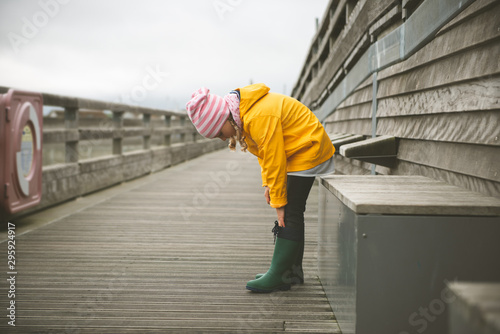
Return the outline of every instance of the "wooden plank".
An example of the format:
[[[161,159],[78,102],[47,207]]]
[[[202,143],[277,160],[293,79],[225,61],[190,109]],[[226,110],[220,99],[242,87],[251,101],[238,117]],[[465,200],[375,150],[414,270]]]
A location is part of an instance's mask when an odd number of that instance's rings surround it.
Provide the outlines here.
[[[371,100],[370,102],[361,104],[354,105],[342,108],[338,108],[334,113],[327,118],[326,122],[329,124],[334,123],[340,121],[358,119],[371,119],[372,105]]]
[[[373,90],[372,86],[373,80],[371,77],[365,80],[366,85],[362,88],[358,87],[358,88],[353,94],[348,97],[339,105],[337,109],[345,108],[345,107],[367,102],[371,103],[373,98]]]
[[[435,1],[422,1],[421,4],[417,7],[413,13],[408,13],[407,9],[404,14],[405,23],[404,28],[404,54],[405,58],[409,57],[430,41],[442,27],[465,8],[475,1],[475,0],[437,2]]]
[[[45,129],[43,132],[43,144],[54,143],[64,143],[70,141],[78,141],[80,137],[78,129]]]
[[[481,111],[457,113],[433,114],[401,117],[377,118],[377,135],[392,135],[400,138],[455,142],[458,143],[470,143],[496,146],[500,146],[500,112],[496,111]],[[478,148],[479,152],[488,148]]]
[[[338,154],[334,155],[335,167],[335,175],[371,175],[371,164],[357,160],[346,158]]]
[[[406,9],[407,8],[412,8],[416,7],[416,5],[422,0],[403,0],[402,3],[402,7]]]
[[[466,21],[459,26],[468,34],[467,38],[463,38],[461,33],[456,33],[452,36],[439,43],[439,47],[435,47],[430,50],[426,50],[426,55],[430,55],[431,59],[437,59],[436,57],[432,57],[434,51],[438,53],[443,53],[442,57],[458,51],[453,51],[454,47],[453,41],[457,41],[462,44],[470,42],[472,37],[472,42],[464,45],[462,49],[471,47],[471,45],[478,45],[481,43],[486,43],[486,38],[491,37],[488,41],[491,41],[498,36],[498,30],[494,28],[496,25],[495,23],[497,19],[494,17],[490,17],[488,22],[484,23],[484,20],[482,23],[487,25],[488,29],[488,33],[485,34],[477,28],[478,25],[473,22]],[[303,89],[301,89],[300,97],[303,101],[303,102],[316,108],[316,104],[321,99],[317,98],[310,98],[310,100],[302,95],[308,96],[307,97],[314,93],[318,96],[324,96],[327,86],[327,82],[318,86],[321,83],[319,77],[313,79],[306,89],[305,94]],[[485,39],[474,38],[478,33],[482,35]],[[407,33],[418,33],[418,29],[415,31],[407,31]],[[330,82],[333,75],[332,73],[327,81]],[[470,25],[472,26],[463,28],[462,25]],[[326,68],[321,75],[328,71]],[[489,36],[489,32],[493,34],[493,37]],[[452,46],[447,45],[448,41]],[[335,45],[336,50],[339,45]],[[400,74],[400,70],[395,72]],[[473,17],[470,21],[474,21]],[[335,73],[339,74],[338,70]],[[322,102],[325,99],[321,98]],[[421,66],[421,63],[417,65]],[[312,88],[314,85],[315,89]]]
[[[324,36],[323,41],[318,47],[318,53],[313,54],[312,50],[318,39],[320,32],[318,31],[314,37],[308,52],[308,56],[303,66],[301,73],[293,90],[296,98],[303,100],[304,95],[303,91],[307,89],[307,79],[312,71],[320,55],[324,52],[326,48],[332,49],[329,41],[331,37],[340,38],[337,36],[332,36],[333,30],[337,24],[340,17],[344,11],[346,0],[329,1],[328,8],[325,12],[324,16],[328,15],[331,10],[335,11],[330,19],[328,19],[328,29]],[[327,21],[322,21],[322,25],[326,24]],[[322,26],[321,30],[323,30]]]
[[[471,216],[489,216],[500,217],[500,199],[485,196],[475,193],[438,181],[419,176],[333,176],[322,177],[322,184],[346,205],[357,214],[391,214]]]
[[[419,175],[442,181],[478,193],[493,197],[500,198],[500,183],[459,173],[432,167],[420,164],[417,164],[400,160],[397,168],[389,171],[381,170],[377,165],[376,172],[386,175],[392,174],[393,175]]]
[[[111,155],[82,160],[77,164],[73,163],[69,164],[49,166],[43,167],[42,198],[41,203],[35,207],[26,211],[23,215],[46,208],[52,205],[76,198],[91,192],[129,180],[136,177],[160,170],[180,163],[211,151],[218,150],[227,145],[220,141],[202,139],[195,142],[177,143],[166,146],[126,153],[122,155]],[[99,139],[94,142],[89,142],[90,146],[99,145]],[[12,219],[18,216],[14,215]]]
[[[118,103],[114,103],[103,101],[80,98],[63,96],[54,94],[43,93],[44,105],[65,107],[72,108],[78,108],[94,110],[102,110],[125,111],[135,113],[146,113],[154,115],[185,116],[185,113],[175,112],[152,108],[143,107]]]
[[[488,44],[456,54],[423,66],[405,72],[401,69],[400,64],[404,64],[409,65],[404,62],[391,67],[390,70],[400,74],[387,78],[387,71],[384,79],[381,79],[378,83],[378,88],[377,97],[382,98],[395,95],[411,93],[473,79],[477,79],[481,77],[492,76],[500,73],[500,63],[497,56],[500,52],[500,43]]]
[[[368,47],[370,43],[370,39],[368,34],[366,33],[362,35],[360,40],[350,54],[346,59],[343,66],[346,72],[352,69],[356,63],[354,60],[358,60],[360,55],[364,53]]]
[[[383,16],[369,28],[368,32],[370,36],[374,39],[378,36],[381,31],[390,25],[397,21],[401,19],[401,14],[402,8],[399,6],[397,6],[393,8]]]
[[[426,65],[431,68],[431,63],[441,59],[453,56],[457,59],[456,53],[463,53],[470,58],[464,62],[464,66],[460,67],[456,65],[441,69],[441,72],[436,72],[432,76],[434,79],[440,73],[445,73],[444,79],[449,73],[451,76],[447,82],[453,82],[453,75],[457,72],[465,72],[467,73],[475,68],[498,63],[497,59],[498,51],[495,47],[499,44],[497,39],[500,35],[500,31],[497,29],[500,13],[500,3],[497,2],[495,7],[488,11],[484,12],[477,16],[470,16],[468,20],[448,31],[436,37],[421,49],[405,61],[396,64],[379,72],[377,78],[383,82],[386,78],[400,74],[415,69],[415,71],[422,71],[422,67]],[[494,58],[478,58],[474,53],[467,52],[474,47],[484,49],[480,52],[491,52]],[[498,73],[494,66],[489,71],[482,75]],[[487,51],[489,45],[492,51]],[[388,94],[381,94],[380,98]],[[489,61],[486,65],[483,61]],[[428,73],[421,73],[427,76]],[[451,71],[452,67],[456,71]],[[469,78],[474,77],[469,75]]]
[[[500,182],[500,147],[483,147],[479,150],[477,145],[464,144],[444,142],[440,142],[413,140],[400,140],[398,154],[398,159],[416,164],[428,166],[493,181]]]
[[[441,34],[454,27],[461,24],[466,20],[470,19],[473,16],[478,15],[483,12],[490,9],[492,5],[495,6],[498,0],[476,0],[470,5],[466,8],[440,30],[437,35]]]
[[[277,213],[265,203],[260,178],[260,169],[253,155],[224,150],[210,154],[116,188],[115,194],[112,187],[104,197],[99,193],[81,199],[85,206],[78,209],[72,202],[70,211],[62,209],[62,218],[50,218],[49,224],[39,224],[33,228],[25,227],[25,233],[16,237],[16,254],[18,275],[16,301],[16,330],[23,333],[44,332],[110,333],[145,332],[228,333],[280,332],[284,330],[299,333],[341,333],[317,276],[317,185],[311,192],[306,213],[306,237],[304,261],[305,284],[293,286],[291,291],[257,295],[245,289],[245,284],[257,273],[266,271],[271,260],[274,246],[271,230]],[[10,330],[6,322],[1,322],[0,331]],[[7,280],[2,280],[0,288],[7,292]],[[16,228],[23,229],[23,220],[17,220]],[[0,300],[0,307],[6,307],[7,297]],[[91,203],[95,195],[99,199]],[[36,215],[29,219],[36,221]]]
[[[365,137],[360,135],[351,135],[347,137],[334,140],[332,140],[332,144],[334,145],[335,149],[335,154],[339,154],[340,147],[343,145],[344,145],[360,141],[365,139]]]
[[[483,333],[500,334],[500,283],[494,282],[451,282],[447,284],[450,291],[450,299],[454,301],[451,303],[449,312],[450,316],[450,332],[465,332],[464,329],[472,333]]]
[[[361,141],[359,141],[344,145],[340,149],[340,154],[346,157],[353,158],[359,158],[362,160],[369,161],[365,158],[382,158],[395,157],[397,153],[397,149],[396,138],[392,136],[378,136],[380,137],[366,139]]]
[[[336,43],[335,52],[331,53],[325,63],[325,70],[318,75],[308,89],[309,94],[302,97],[303,101],[307,104],[317,99],[321,93],[324,87],[326,87],[330,81],[349,55],[351,51],[366,31],[366,27],[370,26],[374,22],[389,9],[394,5],[394,1],[390,0],[384,0],[382,1],[367,1],[361,10],[352,26],[343,38]]]
[[[357,119],[353,120],[340,121],[333,123],[325,123],[325,129],[329,132],[341,133],[358,134],[367,136],[371,136],[372,128],[372,123],[371,119]]]
[[[491,76],[486,78],[481,78],[461,83],[448,85],[428,90],[401,95],[392,96],[378,99],[377,117],[421,115],[466,111],[489,110],[500,110],[500,76]]]

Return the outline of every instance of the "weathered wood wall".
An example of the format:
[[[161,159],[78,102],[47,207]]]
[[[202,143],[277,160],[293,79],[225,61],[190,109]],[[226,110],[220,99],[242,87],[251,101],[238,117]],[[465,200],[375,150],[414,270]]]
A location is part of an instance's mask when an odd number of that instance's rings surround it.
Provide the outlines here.
[[[424,175],[491,196],[500,197],[500,0],[476,0],[449,22],[426,44],[409,58],[377,72],[375,78],[368,78],[326,118],[324,123],[327,130],[332,133],[362,134],[368,138],[372,136],[372,112],[376,109],[376,135],[391,135],[398,139],[398,161],[395,168],[376,166],[376,172],[382,174],[407,175]],[[399,26],[410,13],[422,2],[405,0],[401,3],[392,1],[378,1],[375,9],[367,2],[360,1],[359,17],[366,11],[367,18],[346,23],[345,29],[368,33],[372,43]],[[347,74],[346,59],[352,56],[344,52],[350,47],[342,46],[344,42],[352,46],[350,52],[355,53],[354,44],[362,42],[363,37],[349,39],[353,33],[344,32],[342,41],[335,44],[341,49],[330,52],[331,59],[325,62],[325,66],[307,86],[301,76],[294,90],[294,96],[299,98],[313,109],[320,106],[322,99],[320,93],[335,80],[335,73],[342,69]],[[371,164],[349,159],[336,154],[338,174],[370,174]],[[330,5],[338,10],[346,1],[331,1]]]

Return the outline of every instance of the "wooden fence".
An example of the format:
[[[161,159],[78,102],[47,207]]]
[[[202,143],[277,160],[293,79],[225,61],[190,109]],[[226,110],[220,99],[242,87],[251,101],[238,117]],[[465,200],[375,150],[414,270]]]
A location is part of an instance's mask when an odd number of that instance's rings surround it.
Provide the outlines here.
[[[188,160],[208,152],[222,148],[227,144],[220,141],[206,139],[199,135],[185,113],[182,113],[122,104],[48,94],[43,94],[44,106],[51,106],[61,110],[60,117],[50,118],[44,116],[43,141],[42,150],[52,145],[52,154],[56,151],[58,156],[44,157],[41,204],[21,214],[44,208],[142,176]],[[84,118],[88,111],[97,111],[101,118]],[[5,93],[9,88],[0,87],[0,93]],[[90,150],[100,152],[96,154],[88,154]]]

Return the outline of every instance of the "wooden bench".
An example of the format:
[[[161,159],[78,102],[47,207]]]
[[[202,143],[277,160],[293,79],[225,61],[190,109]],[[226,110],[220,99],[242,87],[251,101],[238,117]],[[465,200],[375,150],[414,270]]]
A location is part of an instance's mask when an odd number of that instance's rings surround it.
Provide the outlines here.
[[[447,309],[451,298],[446,283],[455,280],[474,281],[500,281],[500,267],[498,263],[500,227],[500,200],[421,176],[326,176],[320,181],[318,261],[320,278],[343,333],[399,333],[447,333]]]
[[[500,334],[500,283],[481,283],[459,282],[452,282],[447,285],[452,293],[449,311],[449,334]]]

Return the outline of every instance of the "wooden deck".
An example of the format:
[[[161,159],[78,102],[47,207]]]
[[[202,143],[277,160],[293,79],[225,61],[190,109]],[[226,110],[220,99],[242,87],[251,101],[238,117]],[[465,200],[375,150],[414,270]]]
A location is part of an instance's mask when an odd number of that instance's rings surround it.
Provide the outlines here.
[[[318,278],[317,269],[317,187],[311,191],[306,216],[306,242],[304,260],[305,284],[292,287],[291,291],[257,295],[245,289],[245,284],[257,273],[267,271],[274,247],[271,230],[276,212],[265,203],[260,178],[260,169],[255,158],[249,154],[231,153],[224,149],[151,175],[72,202],[16,222],[16,328],[7,325],[8,287],[6,279],[1,280],[0,307],[3,311],[0,332],[5,333],[143,333],[148,332],[217,333],[266,333],[283,332],[306,333],[341,333]],[[6,231],[2,233],[5,268],[7,260]]]

